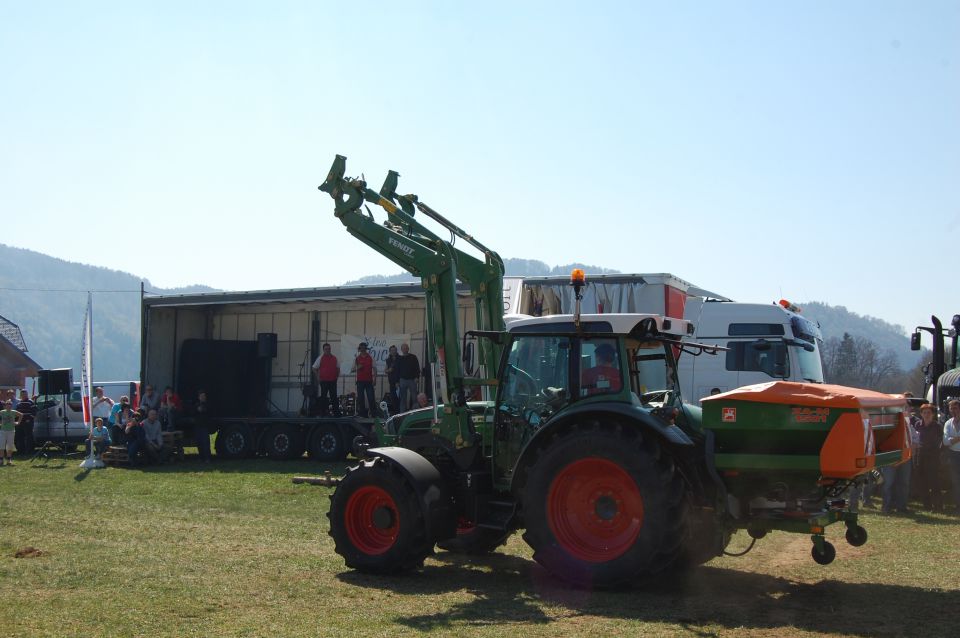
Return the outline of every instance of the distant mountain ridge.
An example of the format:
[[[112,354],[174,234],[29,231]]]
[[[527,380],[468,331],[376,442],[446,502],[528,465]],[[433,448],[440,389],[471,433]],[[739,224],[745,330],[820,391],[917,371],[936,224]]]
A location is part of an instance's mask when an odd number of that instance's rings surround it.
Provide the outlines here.
[[[160,294],[173,294],[214,291],[215,289],[200,285],[169,289],[155,287],[149,281],[128,273],[63,260],[29,250],[0,244],[0,315],[19,325],[30,356],[40,365],[48,368],[69,367],[79,370],[81,336],[87,299],[86,291],[92,291],[94,360],[93,376],[98,381],[135,379],[139,373],[140,307],[139,301],[141,280],[147,293]]]
[[[87,290],[93,291],[94,321],[94,377],[100,381],[134,379],[138,375],[140,327],[139,298],[141,280],[147,294],[176,294],[218,291],[203,285],[166,289],[154,287],[149,281],[128,273],[62,260],[33,251],[0,244],[0,314],[21,327],[30,357],[45,367],[79,367],[81,333]],[[909,351],[909,340],[903,328],[873,317],[859,315],[841,306],[832,306],[823,302],[801,304],[805,316],[819,323],[825,339],[842,337],[844,332],[870,339],[882,350],[888,349],[895,352],[902,368],[909,369],[919,360],[919,354]],[[508,258],[504,260],[507,276],[534,276],[567,275],[575,266],[593,274],[617,274],[616,270],[581,264],[551,266],[538,260]],[[344,283],[348,285],[418,281],[412,275],[403,273],[392,275],[375,275]]]

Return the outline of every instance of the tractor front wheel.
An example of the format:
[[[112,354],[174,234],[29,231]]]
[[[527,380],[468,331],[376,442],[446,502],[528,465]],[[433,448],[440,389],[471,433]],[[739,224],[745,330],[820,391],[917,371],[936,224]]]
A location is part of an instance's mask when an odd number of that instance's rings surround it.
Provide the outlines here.
[[[526,523],[524,538],[534,550],[534,559],[553,574],[578,586],[602,588],[634,583],[659,573],[677,561],[685,539],[687,522],[683,483],[668,454],[662,454],[657,441],[633,428],[610,424],[593,423],[579,426],[556,435],[540,449],[530,468],[526,485],[522,491],[524,519]]]
[[[328,515],[330,522],[330,535],[335,543],[335,551],[343,557],[348,567],[371,573],[392,573],[419,568],[433,548],[433,543],[428,539],[425,521],[415,492],[403,474],[382,458],[376,458],[349,469],[331,498],[331,506]]]

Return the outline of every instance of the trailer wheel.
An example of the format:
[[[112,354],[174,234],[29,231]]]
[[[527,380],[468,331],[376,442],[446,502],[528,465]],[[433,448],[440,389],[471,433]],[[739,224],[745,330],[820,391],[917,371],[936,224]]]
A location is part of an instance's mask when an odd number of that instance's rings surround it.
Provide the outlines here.
[[[581,424],[554,436],[535,455],[522,493],[524,517],[527,527],[524,538],[534,551],[534,559],[556,576],[578,586],[602,588],[628,584],[651,577],[676,563],[686,537],[687,520],[683,484],[670,456],[662,453],[656,441],[635,429],[614,423]]]
[[[490,553],[505,544],[512,532],[478,527],[470,521],[458,521],[456,536],[437,543],[439,547],[452,553],[471,555],[481,555]]]
[[[419,568],[434,546],[428,538],[426,524],[415,491],[403,474],[381,458],[374,458],[349,469],[332,496],[328,516],[330,523],[330,535],[335,543],[335,551],[344,558],[347,566],[364,572],[375,573],[393,573]]]
[[[270,458],[280,460],[294,459],[302,456],[304,449],[303,436],[298,426],[290,423],[276,423],[268,429],[264,441],[265,451]]]
[[[317,427],[310,438],[308,453],[312,459],[323,462],[341,461],[347,457],[347,449],[338,427],[331,424],[322,424]]]
[[[220,427],[215,444],[216,456],[231,459],[239,459],[249,457],[253,449],[253,438],[252,431],[246,423],[226,423]]]

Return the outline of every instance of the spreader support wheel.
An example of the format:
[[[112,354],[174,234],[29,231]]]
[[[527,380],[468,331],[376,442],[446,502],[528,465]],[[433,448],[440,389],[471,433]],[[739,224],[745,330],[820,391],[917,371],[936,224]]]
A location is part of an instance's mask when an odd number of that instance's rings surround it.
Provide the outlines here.
[[[821,539],[819,544],[815,539],[811,552],[812,557],[815,562],[821,565],[827,565],[833,562],[836,556],[836,549],[830,542]]]
[[[859,525],[852,525],[847,527],[845,537],[850,546],[859,547],[865,544],[868,539],[868,534],[866,529]]]

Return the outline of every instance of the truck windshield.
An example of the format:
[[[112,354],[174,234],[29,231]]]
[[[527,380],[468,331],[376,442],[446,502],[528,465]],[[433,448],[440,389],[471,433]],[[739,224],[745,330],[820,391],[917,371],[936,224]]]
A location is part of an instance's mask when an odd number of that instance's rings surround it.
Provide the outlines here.
[[[790,345],[790,353],[796,360],[798,364],[800,376],[802,380],[815,383],[824,383],[823,373],[820,355],[819,343],[815,343],[815,349],[811,352],[802,347],[794,345]]]

